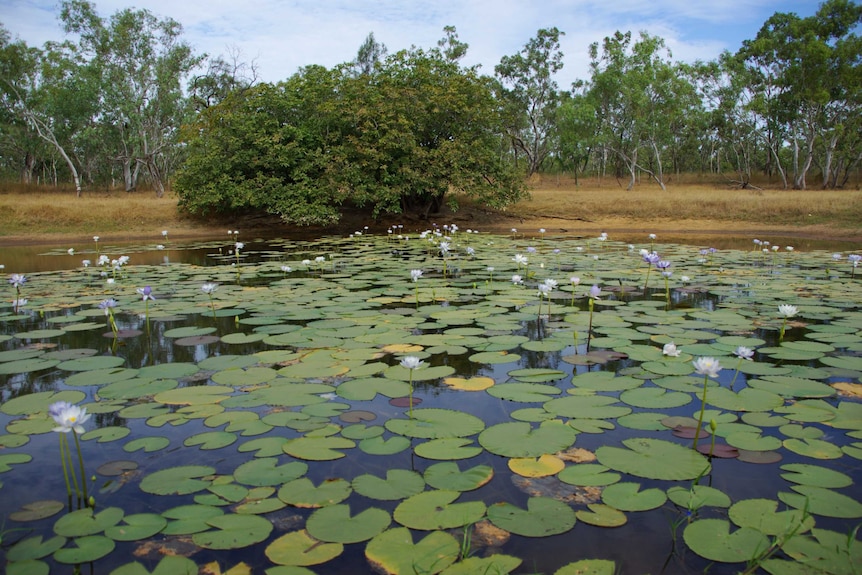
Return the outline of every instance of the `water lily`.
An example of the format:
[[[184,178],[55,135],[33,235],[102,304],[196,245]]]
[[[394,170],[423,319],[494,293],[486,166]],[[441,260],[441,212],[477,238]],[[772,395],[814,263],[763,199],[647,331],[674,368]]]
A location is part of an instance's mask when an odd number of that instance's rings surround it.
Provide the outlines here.
[[[413,282],[417,282],[422,276],[424,272],[420,269],[412,269],[410,272],[411,278]]]
[[[214,283],[204,283],[201,287],[202,292],[208,295],[210,302],[213,315],[214,319],[216,317],[216,313],[215,309],[213,296],[214,292],[218,289],[218,284]]]
[[[681,352],[677,347],[674,342],[669,342],[663,346],[662,353],[667,356],[672,357],[679,357]]]
[[[785,334],[788,319],[793,317],[797,315],[798,311],[797,307],[793,305],[787,304],[782,304],[778,306],[778,310],[779,316],[783,318],[782,324],[780,329],[779,338],[779,343],[782,341]]]
[[[107,299],[102,301],[97,306],[104,311],[105,315],[108,319],[110,328],[111,328],[115,336],[118,332],[117,323],[116,325],[114,314],[114,308],[117,306],[118,302],[112,298]]]
[[[155,301],[156,298],[152,295],[152,290],[150,286],[146,286],[142,288],[137,288],[136,291],[142,298],[142,299],[145,304],[145,324],[149,330],[149,301]]]
[[[513,258],[513,260],[516,264],[519,272],[522,265],[527,267],[528,263],[528,259],[526,255],[520,254],[516,254]]]
[[[79,506],[82,501],[91,503],[87,491],[87,482],[84,468],[84,464],[78,435],[85,432],[83,425],[90,419],[91,415],[87,413],[86,409],[65,401],[59,401],[50,405],[48,412],[57,425],[52,430],[59,433],[60,443],[61,460],[70,506],[73,492],[78,494]],[[78,456],[80,479],[75,471],[68,439],[70,433],[74,437]]]
[[[718,360],[712,357],[700,357],[692,362],[696,373],[704,375],[703,391],[702,396],[702,402],[694,438],[693,449],[697,450],[697,446],[706,406],[706,399],[709,377],[717,378],[722,368]]]
[[[743,361],[753,361],[754,350],[745,346],[740,345],[734,350],[733,354],[739,358],[734,375],[729,387],[732,390],[739,373],[740,368]]]
[[[517,274],[513,274],[511,278],[511,282],[515,285],[522,285],[524,282],[523,277]]]
[[[12,274],[9,279],[10,284],[17,289],[19,289],[27,282],[25,275],[21,274]]]
[[[410,384],[409,400],[408,417],[412,420],[413,398],[413,371],[424,366],[424,364],[417,356],[405,356],[400,361],[400,366],[409,370],[409,386]]]
[[[287,275],[286,274],[291,272],[292,270],[292,268],[290,266],[286,265],[282,265],[281,268],[282,273],[283,271],[283,275]]]
[[[168,231],[166,230],[162,230],[161,234],[165,239],[166,241],[168,238]]]

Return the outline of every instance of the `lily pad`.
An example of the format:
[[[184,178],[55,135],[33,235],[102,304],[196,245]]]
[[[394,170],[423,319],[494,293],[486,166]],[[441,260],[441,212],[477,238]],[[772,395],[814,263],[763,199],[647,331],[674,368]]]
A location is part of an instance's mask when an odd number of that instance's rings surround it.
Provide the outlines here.
[[[458,437],[465,437],[478,433],[484,429],[484,423],[478,417],[459,411],[435,408],[413,409],[413,417],[409,419],[389,419],[384,426],[393,433],[409,437],[432,439]]]
[[[158,471],[146,476],[141,482],[140,487],[145,492],[158,495],[180,495],[193,493],[205,489],[210,485],[211,481],[207,479],[201,479],[214,474],[216,470],[212,467],[199,465],[189,465],[170,468]]]
[[[440,490],[469,491],[476,489],[486,484],[493,478],[494,472],[492,467],[485,465],[477,465],[462,472],[456,462],[442,462],[430,466],[425,472],[425,480],[430,486]]]
[[[641,484],[626,482],[621,482],[605,487],[602,492],[602,500],[608,505],[621,511],[645,511],[662,506],[667,501],[667,496],[664,491],[656,488],[641,490]]]
[[[425,487],[425,481],[421,475],[415,471],[403,469],[388,469],[385,479],[369,474],[363,474],[353,479],[352,486],[355,491],[363,496],[378,500],[391,501],[404,499],[423,491]]]
[[[388,575],[401,575],[413,573],[421,573],[431,575],[439,573],[455,562],[459,554],[460,545],[452,535],[441,531],[433,531],[414,544],[412,532],[406,528],[400,527],[387,530],[373,538],[366,546],[365,555],[369,563],[376,572]]]
[[[284,502],[293,506],[303,508],[316,508],[335,504],[341,502],[349,496],[352,490],[350,482],[340,478],[326,480],[316,487],[308,477],[302,477],[283,484],[278,491],[278,498]]]
[[[310,535],[322,541],[345,544],[362,542],[373,538],[385,530],[391,523],[390,515],[386,511],[376,508],[369,508],[351,517],[349,504],[337,504],[316,510],[307,520],[306,529]]]
[[[527,502],[527,509],[525,510],[506,502],[495,504],[487,508],[488,518],[495,526],[515,534],[530,537],[543,537],[564,533],[572,529],[576,522],[575,512],[565,503],[546,497],[530,497]]]
[[[239,549],[261,542],[268,538],[273,528],[273,524],[267,519],[256,515],[242,514],[227,514],[210,518],[205,522],[214,529],[194,534],[192,537],[195,544],[205,548],[218,550]]]
[[[541,424],[538,428],[533,428],[528,422],[511,422],[498,424],[488,428],[479,435],[479,442],[488,452],[507,457],[537,457],[569,448],[575,441],[576,433],[573,429],[559,422],[550,421]]]
[[[691,449],[664,440],[647,438],[630,438],[622,441],[627,449],[610,446],[602,446],[595,451],[598,461],[609,468],[639,477],[668,480],[692,480],[709,471],[710,465],[706,458]]]
[[[730,522],[720,519],[702,519],[693,522],[686,527],[683,533],[684,541],[693,552],[711,561],[730,563],[744,562],[752,559],[769,547],[770,543],[767,537],[759,531],[749,527],[744,527],[732,532]]]
[[[472,501],[460,503],[453,503],[460,496],[460,492],[452,490],[435,490],[416,494],[402,501],[396,508],[393,516],[398,523],[412,529],[425,530],[436,530],[460,527],[474,523],[481,519],[485,513],[485,505],[480,501]]]

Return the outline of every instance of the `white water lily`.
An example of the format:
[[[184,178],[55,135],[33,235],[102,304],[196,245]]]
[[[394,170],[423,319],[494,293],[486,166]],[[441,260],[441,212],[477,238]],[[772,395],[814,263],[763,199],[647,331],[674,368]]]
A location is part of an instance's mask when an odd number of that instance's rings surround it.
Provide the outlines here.
[[[64,401],[53,403],[49,408],[49,413],[58,426],[53,428],[53,432],[68,433],[72,431],[82,435],[85,431],[82,425],[90,419],[91,415],[87,413],[86,409]]]
[[[787,304],[783,304],[778,306],[778,311],[779,315],[785,318],[789,318],[793,317],[797,315],[798,311],[797,307],[792,305]]]
[[[707,376],[708,377],[717,378],[722,368],[718,360],[712,357],[700,357],[692,362],[696,373]]]
[[[663,346],[662,354],[671,357],[679,357],[681,352],[677,347],[674,342],[669,342]]]
[[[751,361],[754,355],[754,350],[743,346],[738,346],[734,352],[734,355],[742,359]]]
[[[410,271],[410,275],[413,282],[417,282],[422,276],[423,275],[423,271],[419,269],[413,269]]]
[[[206,283],[201,286],[201,290],[206,294],[210,295],[214,293],[218,288],[218,284],[212,283]]]
[[[422,361],[418,357],[414,356],[404,356],[400,361],[401,367],[411,370],[418,369],[424,365]]]

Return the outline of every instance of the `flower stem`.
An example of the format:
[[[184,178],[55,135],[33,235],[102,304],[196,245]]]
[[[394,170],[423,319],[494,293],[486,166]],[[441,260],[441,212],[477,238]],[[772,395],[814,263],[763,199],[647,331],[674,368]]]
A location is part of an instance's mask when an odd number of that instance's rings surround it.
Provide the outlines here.
[[[65,434],[59,434],[61,464],[63,472],[69,504],[71,507],[72,495],[72,488],[69,477],[69,471],[67,467],[67,459],[66,452],[68,448],[67,440]]]
[[[693,448],[696,452],[705,410],[708,381],[708,375],[704,375],[704,383],[701,408],[695,434],[693,445]]]
[[[71,432],[73,435],[75,440],[78,457],[82,488],[84,501],[88,502],[89,498],[88,496],[87,483],[82,453],[79,440],[78,435],[73,429]]]

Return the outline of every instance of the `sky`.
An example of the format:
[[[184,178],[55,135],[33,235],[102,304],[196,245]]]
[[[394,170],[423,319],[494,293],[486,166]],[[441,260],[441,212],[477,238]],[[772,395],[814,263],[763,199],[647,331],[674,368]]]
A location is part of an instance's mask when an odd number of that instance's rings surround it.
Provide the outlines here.
[[[675,61],[713,60],[724,50],[735,52],[745,39],[753,39],[766,19],[776,12],[793,12],[804,18],[816,12],[819,0],[354,0],[124,0],[92,0],[98,13],[105,19],[125,8],[145,9],[159,17],[170,17],[183,25],[183,38],[198,52],[215,56],[238,52],[241,61],[255,62],[260,80],[273,83],[290,77],[302,66],[317,64],[328,68],[354,59],[358,49],[370,32],[392,53],[413,46],[432,49],[444,35],[443,28],[448,25],[456,27],[460,40],[470,46],[462,64],[481,66],[479,71],[490,76],[503,56],[517,54],[539,29],[555,27],[566,34],[560,38],[565,67],[555,76],[560,89],[569,89],[575,80],[589,78],[588,46],[618,31],[645,32],[664,39]],[[0,0],[0,21],[14,39],[20,39],[32,46],[65,39],[59,17],[59,0]]]

